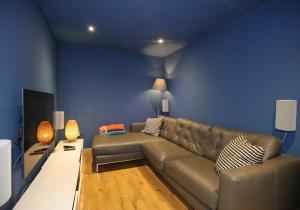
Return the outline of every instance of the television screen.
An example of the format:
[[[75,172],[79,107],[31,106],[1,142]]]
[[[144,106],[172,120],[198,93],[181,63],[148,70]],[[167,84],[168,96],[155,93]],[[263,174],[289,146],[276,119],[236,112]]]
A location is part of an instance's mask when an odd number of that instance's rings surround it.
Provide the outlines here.
[[[40,143],[37,138],[37,133],[40,122],[47,121],[52,125],[53,123],[54,99],[54,94],[36,91],[25,89],[23,89],[23,145],[24,159],[23,157],[24,165],[24,177],[27,177],[44,157],[45,157],[51,145],[44,143]]]

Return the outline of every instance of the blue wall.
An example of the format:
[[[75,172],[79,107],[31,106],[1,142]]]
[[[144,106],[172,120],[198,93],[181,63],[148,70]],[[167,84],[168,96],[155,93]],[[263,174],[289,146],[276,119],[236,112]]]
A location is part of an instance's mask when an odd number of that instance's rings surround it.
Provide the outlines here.
[[[300,1],[294,0],[275,0],[267,3],[248,14],[210,33],[206,37],[194,42],[180,51],[166,58],[165,62],[167,74],[172,82],[171,92],[175,96],[171,104],[172,112],[174,116],[190,118],[211,124],[232,128],[248,130],[275,135],[282,139],[283,133],[274,130],[275,99],[297,99],[300,104]],[[283,149],[290,154],[300,156],[300,128],[299,113],[297,132],[291,132]]]
[[[57,62],[56,43],[38,6],[32,0],[2,0],[0,3],[0,75],[0,114],[1,118],[0,123],[0,139],[6,139],[17,140],[19,121],[21,114],[21,92],[22,88],[26,88],[54,93],[56,92],[56,80]],[[16,171],[14,184],[14,189],[19,193],[25,183],[22,177],[22,168],[19,163]],[[14,147],[13,153],[17,156],[19,151],[18,147]]]
[[[149,90],[151,87],[155,77],[161,75],[163,67],[163,60],[161,59],[150,57],[120,49],[115,49],[95,48],[77,45],[72,45],[62,44],[59,49],[59,109],[65,110],[65,120],[75,118],[78,122],[82,137],[85,138],[85,146],[90,147],[92,136],[97,130],[100,125],[110,123],[124,123],[128,126],[130,121],[144,121],[146,117],[154,116],[155,112],[151,104],[152,94]]]

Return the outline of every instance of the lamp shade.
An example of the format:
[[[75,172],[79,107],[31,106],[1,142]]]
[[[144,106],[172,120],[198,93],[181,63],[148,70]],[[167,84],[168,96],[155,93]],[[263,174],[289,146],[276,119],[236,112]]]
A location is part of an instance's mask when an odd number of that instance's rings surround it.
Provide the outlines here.
[[[37,134],[37,138],[40,143],[44,143],[46,144],[50,143],[53,138],[53,129],[49,121],[44,121],[40,122],[40,123],[38,127]]]
[[[152,89],[162,91],[167,91],[167,86],[166,79],[162,78],[156,78],[153,84],[153,85]]]
[[[70,141],[72,141],[76,140],[79,136],[80,134],[78,125],[76,121],[77,120],[68,120],[67,125],[66,123],[65,134],[66,138]]]
[[[53,112],[53,124],[54,130],[60,130],[64,129],[64,112],[62,111],[57,111]]]
[[[297,108],[297,100],[277,100],[276,103],[276,108],[275,127],[276,129],[284,131],[295,131],[296,129]]]
[[[9,199],[11,197],[12,191],[12,162],[11,145],[11,141],[9,140],[0,140],[0,171],[1,169],[0,178],[0,207],[4,205]]]

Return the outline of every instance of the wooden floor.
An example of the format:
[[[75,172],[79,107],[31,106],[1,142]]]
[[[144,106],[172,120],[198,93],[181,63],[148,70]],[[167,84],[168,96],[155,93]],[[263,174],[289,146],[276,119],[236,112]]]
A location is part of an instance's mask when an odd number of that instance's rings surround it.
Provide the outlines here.
[[[83,168],[84,172],[81,189],[80,205],[80,210],[187,210],[188,208],[168,189],[152,171],[148,166],[135,163],[126,163],[110,166],[103,167],[99,173],[92,173],[92,155],[90,149],[85,149],[84,152]]]

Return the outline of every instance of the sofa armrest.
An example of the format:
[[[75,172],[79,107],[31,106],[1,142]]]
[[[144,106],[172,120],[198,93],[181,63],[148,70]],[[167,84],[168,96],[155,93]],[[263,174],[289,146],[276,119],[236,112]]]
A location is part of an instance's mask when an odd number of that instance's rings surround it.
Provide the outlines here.
[[[130,125],[130,131],[133,132],[139,132],[143,130],[145,126],[145,122],[132,122]]]
[[[288,210],[293,210],[299,208],[299,199],[300,195],[299,191],[300,187],[300,159],[288,156],[280,156],[266,161],[262,164],[259,164],[223,171],[220,178],[219,199],[219,210]]]

